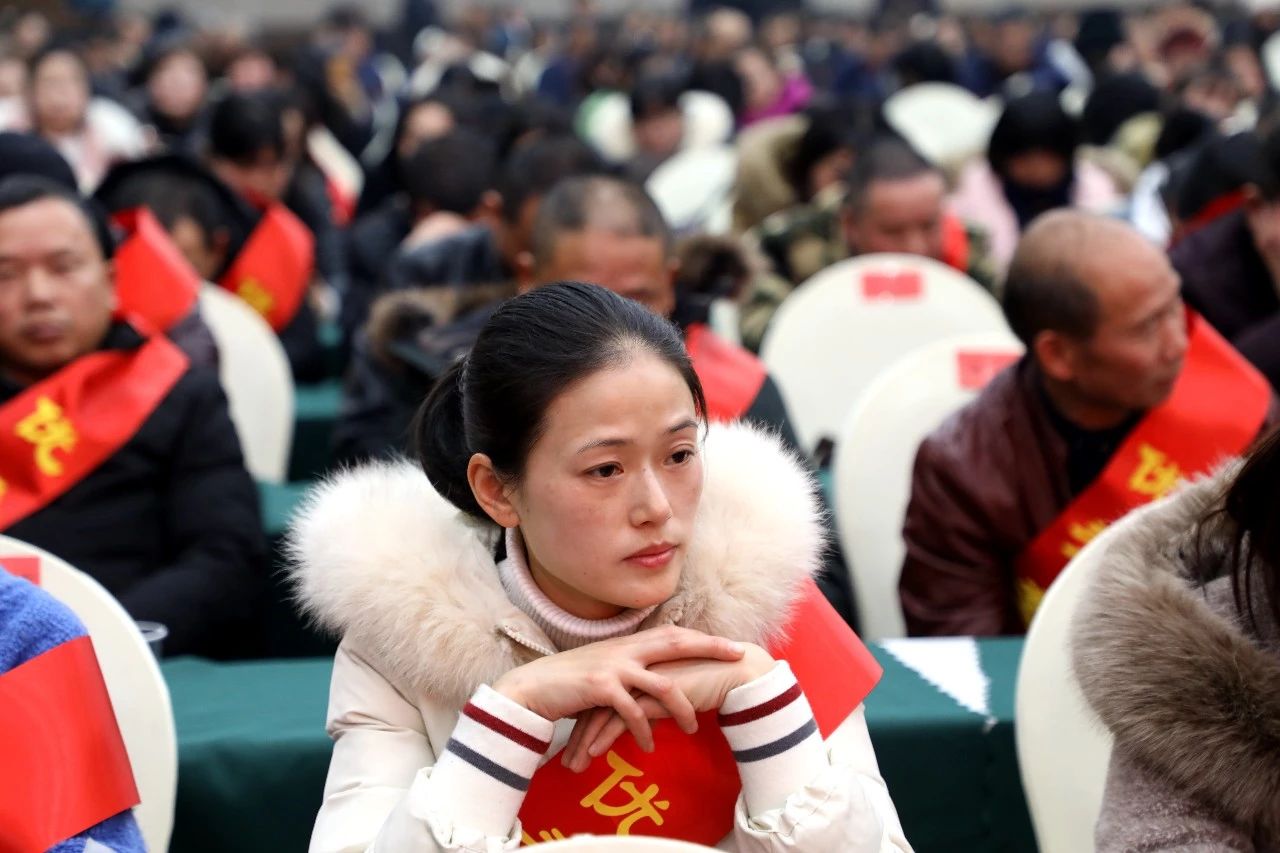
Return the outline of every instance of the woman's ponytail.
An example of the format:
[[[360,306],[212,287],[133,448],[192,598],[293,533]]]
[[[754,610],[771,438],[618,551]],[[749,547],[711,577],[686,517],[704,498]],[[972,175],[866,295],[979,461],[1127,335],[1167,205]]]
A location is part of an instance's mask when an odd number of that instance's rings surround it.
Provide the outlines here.
[[[460,359],[440,377],[418,410],[413,427],[415,450],[418,462],[437,492],[462,511],[482,521],[491,521],[475,498],[470,486],[467,471],[472,452],[467,442],[464,402],[465,359]]]

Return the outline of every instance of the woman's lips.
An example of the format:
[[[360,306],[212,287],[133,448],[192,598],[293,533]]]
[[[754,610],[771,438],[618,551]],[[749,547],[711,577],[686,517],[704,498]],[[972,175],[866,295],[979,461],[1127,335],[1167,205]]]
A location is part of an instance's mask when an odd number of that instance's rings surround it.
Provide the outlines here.
[[[658,569],[667,566],[673,558],[678,547],[670,544],[664,544],[659,546],[655,546],[641,550],[626,558],[627,562],[649,569]]]

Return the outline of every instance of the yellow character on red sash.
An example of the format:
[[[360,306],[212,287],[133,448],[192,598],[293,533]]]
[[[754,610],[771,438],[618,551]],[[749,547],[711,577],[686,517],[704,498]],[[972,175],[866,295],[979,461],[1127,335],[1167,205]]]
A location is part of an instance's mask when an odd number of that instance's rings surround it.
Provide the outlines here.
[[[59,477],[64,471],[63,462],[54,456],[54,451],[71,452],[77,444],[79,436],[73,424],[61,407],[50,398],[42,396],[37,399],[36,406],[32,413],[17,423],[15,430],[16,436],[34,445],[35,463],[41,473],[49,477]]]
[[[1181,468],[1163,452],[1147,443],[1143,443],[1138,448],[1140,460],[1129,482],[1130,489],[1153,500],[1161,498],[1170,492],[1182,478]]]
[[[268,316],[275,306],[275,299],[272,295],[257,279],[250,277],[242,281],[235,291],[251,308],[264,317]]]
[[[538,839],[535,839],[526,832],[522,832],[522,845],[534,845],[540,842],[546,842],[564,840],[567,838],[559,829],[554,828],[549,831],[538,831]]]
[[[669,801],[653,801],[660,791],[657,785],[650,785],[641,793],[631,781],[622,781],[628,777],[641,777],[644,773],[610,750],[607,754],[607,761],[614,772],[579,802],[582,807],[591,808],[598,814],[608,817],[619,817],[630,815],[618,825],[617,835],[629,835],[632,826],[645,817],[660,826],[665,822],[659,811],[670,809]],[[629,802],[617,806],[604,804],[603,800],[617,786],[631,798]]]

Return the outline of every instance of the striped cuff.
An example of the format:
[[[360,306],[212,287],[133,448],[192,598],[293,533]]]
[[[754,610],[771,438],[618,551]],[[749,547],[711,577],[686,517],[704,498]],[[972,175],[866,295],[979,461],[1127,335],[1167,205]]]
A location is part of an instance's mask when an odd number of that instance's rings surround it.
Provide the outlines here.
[[[435,810],[449,818],[453,824],[482,832],[486,836],[505,836],[510,833],[532,776],[549,748],[555,725],[483,684],[464,708],[451,736],[430,775],[430,800]]]
[[[788,796],[813,780],[828,764],[824,745],[807,699],[786,662],[780,661],[764,675],[729,692],[719,712],[719,724],[737,760],[748,815],[755,816],[783,806]]]

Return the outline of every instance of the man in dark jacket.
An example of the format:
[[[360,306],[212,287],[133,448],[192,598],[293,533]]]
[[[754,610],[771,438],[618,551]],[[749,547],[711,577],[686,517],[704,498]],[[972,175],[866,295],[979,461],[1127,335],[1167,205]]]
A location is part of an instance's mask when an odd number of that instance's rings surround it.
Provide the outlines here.
[[[925,439],[917,453],[904,531],[906,557],[899,586],[908,632],[914,635],[990,635],[1023,633],[1051,579],[1086,542],[1127,510],[1165,494],[1182,478],[1206,471],[1224,457],[1244,450],[1270,418],[1271,393],[1264,380],[1201,320],[1185,316],[1176,275],[1161,252],[1125,224],[1061,210],[1038,219],[1022,238],[1007,276],[1003,306],[1010,325],[1026,346],[1028,355],[993,379],[979,396]]]
[[[166,652],[222,655],[243,651],[259,590],[264,548],[255,487],[246,471],[223,394],[213,371],[191,368],[184,354],[162,337],[147,339],[114,315],[110,239],[103,224],[70,191],[38,178],[19,176],[0,184],[0,531],[49,550],[99,580],[136,619],[159,621],[169,628]]]
[[[1184,298],[1247,358],[1280,389],[1280,201],[1280,131],[1274,131],[1264,139],[1255,157],[1244,157],[1255,177],[1243,188],[1244,206],[1221,216],[1193,231],[1173,248],[1169,258],[1182,279]]]

